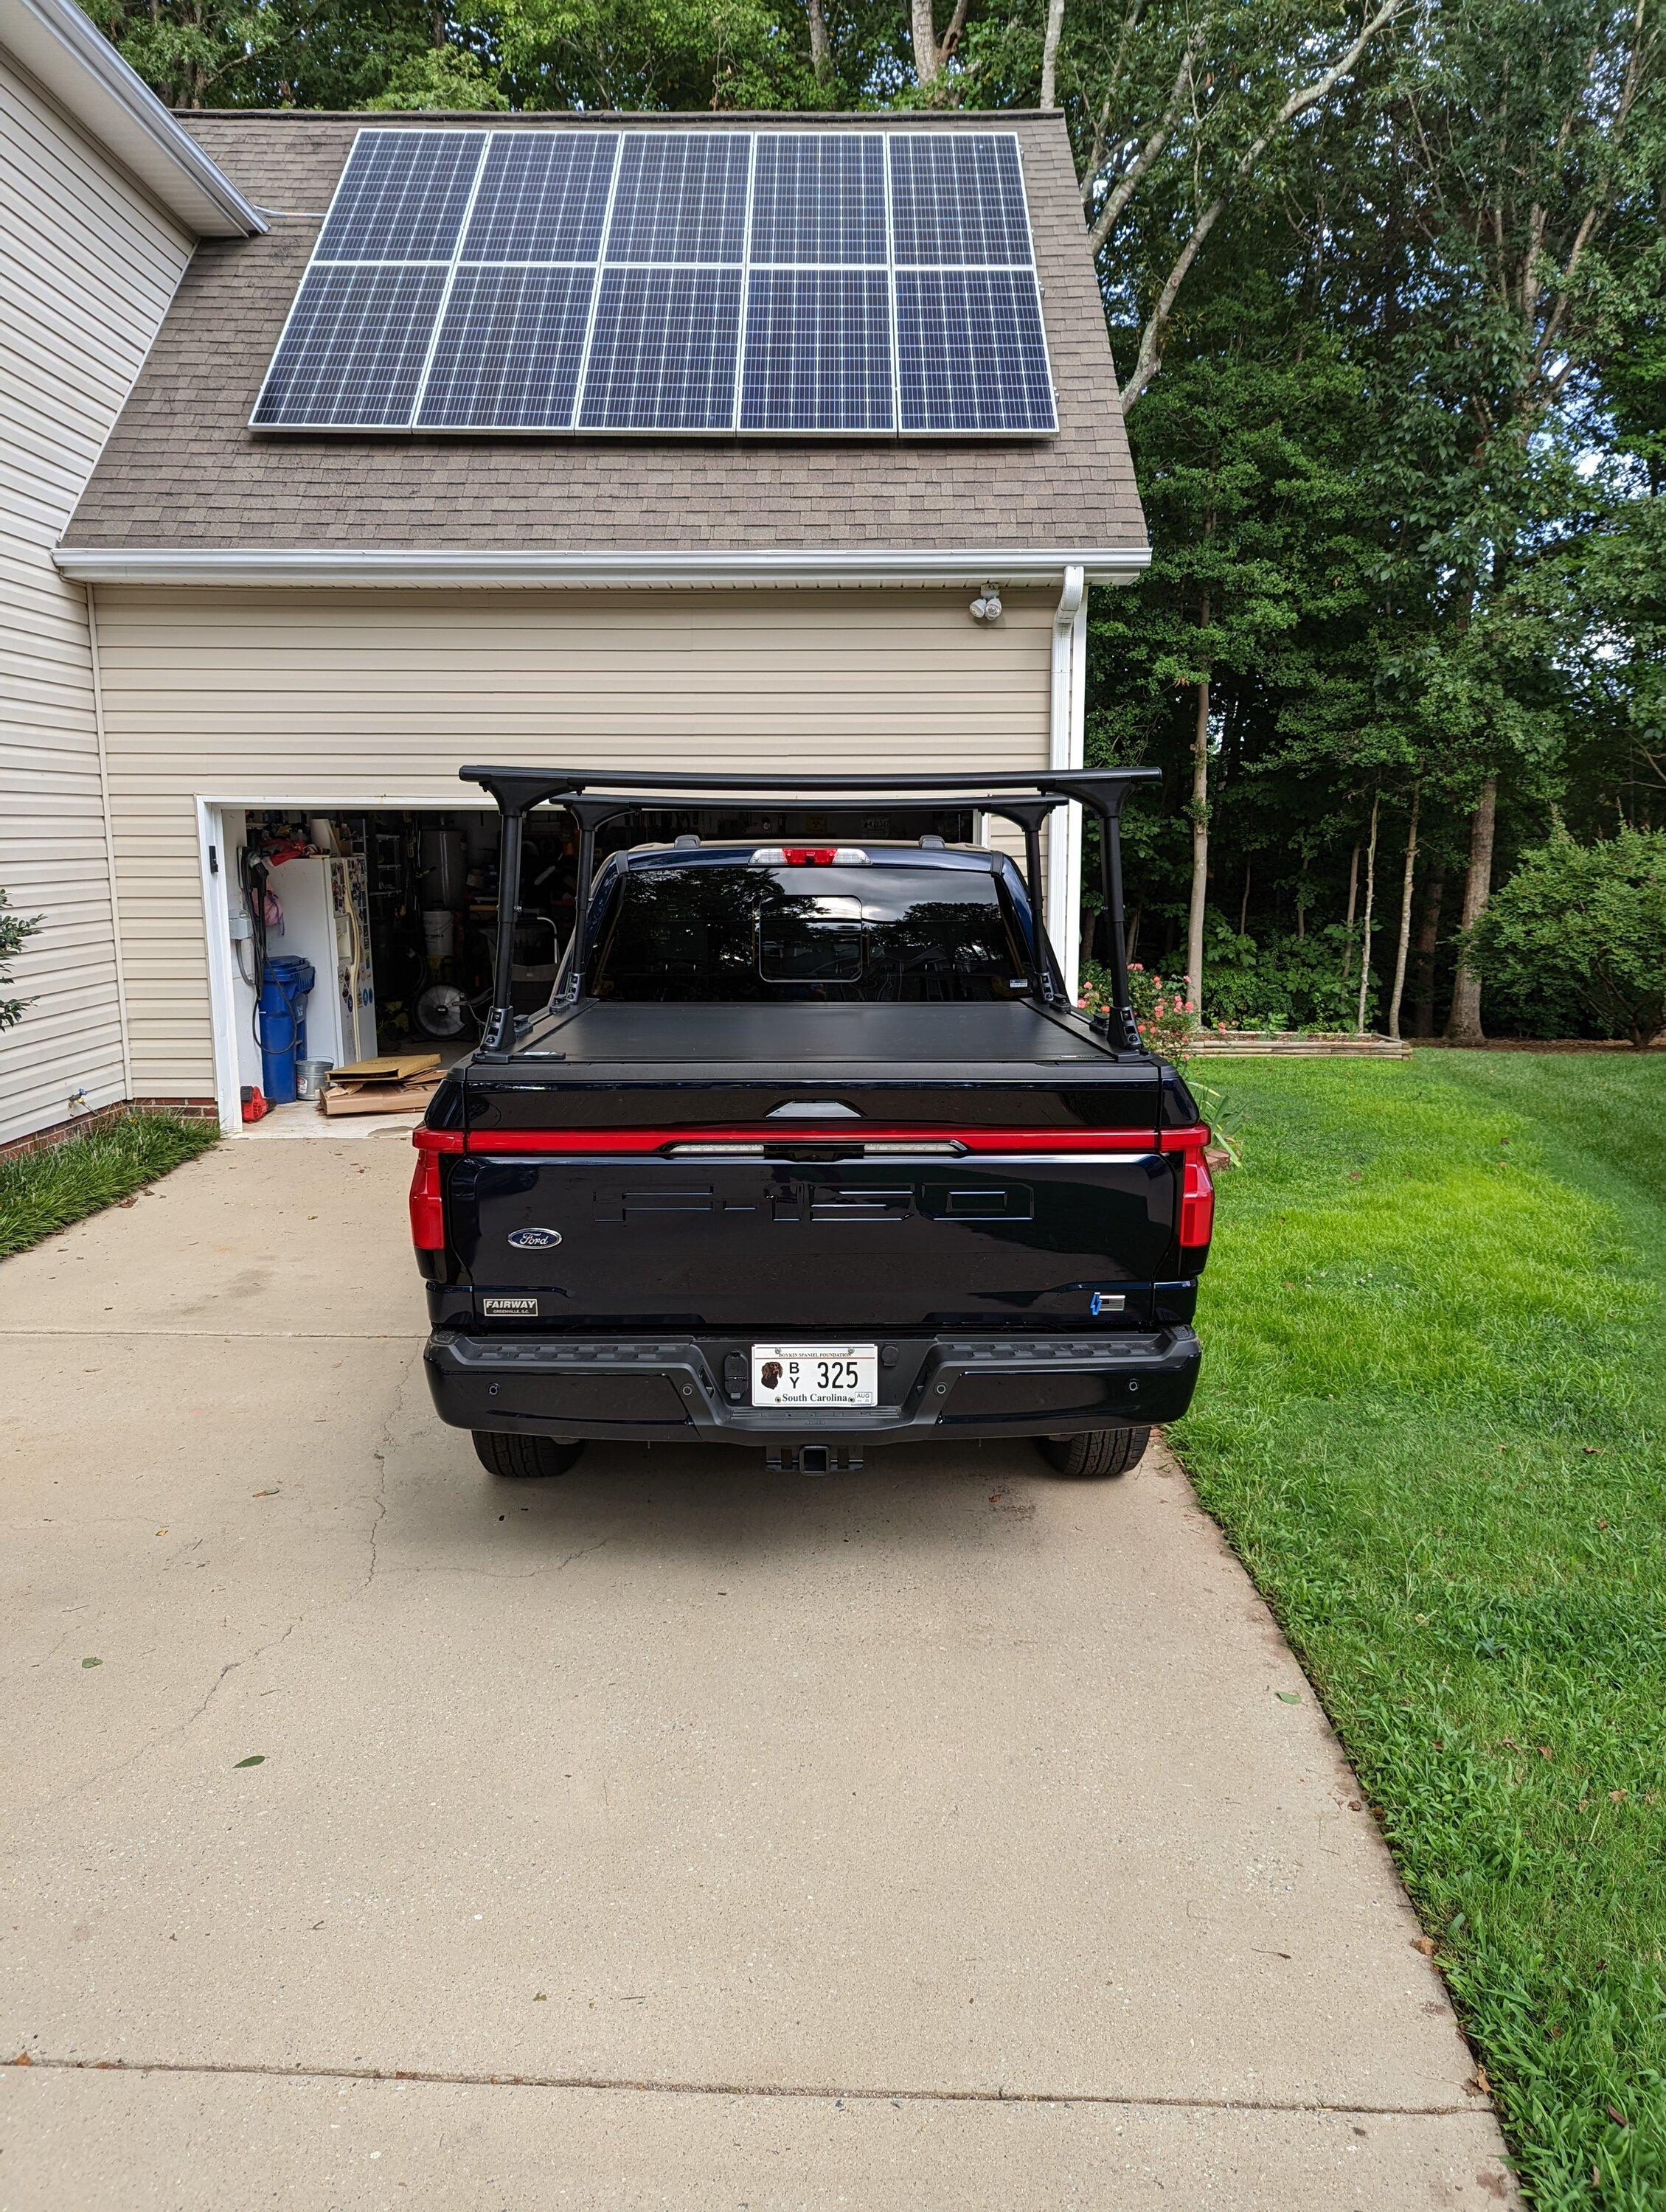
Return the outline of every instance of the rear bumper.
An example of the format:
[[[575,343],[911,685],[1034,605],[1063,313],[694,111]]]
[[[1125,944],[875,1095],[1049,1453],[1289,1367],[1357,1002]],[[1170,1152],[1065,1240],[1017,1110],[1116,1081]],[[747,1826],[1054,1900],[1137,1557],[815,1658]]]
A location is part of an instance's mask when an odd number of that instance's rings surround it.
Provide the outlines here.
[[[799,1443],[871,1444],[944,1438],[1056,1435],[1170,1421],[1187,1410],[1195,1386],[1201,1352],[1191,1328],[1177,1325],[1149,1333],[1036,1337],[947,1335],[886,1341],[878,1407],[811,1412],[756,1409],[724,1389],[726,1364],[747,1344],[738,1338],[480,1336],[441,1328],[431,1334],[424,1355],[429,1388],[441,1419],[458,1427],[579,1439],[729,1443],[772,1448]]]

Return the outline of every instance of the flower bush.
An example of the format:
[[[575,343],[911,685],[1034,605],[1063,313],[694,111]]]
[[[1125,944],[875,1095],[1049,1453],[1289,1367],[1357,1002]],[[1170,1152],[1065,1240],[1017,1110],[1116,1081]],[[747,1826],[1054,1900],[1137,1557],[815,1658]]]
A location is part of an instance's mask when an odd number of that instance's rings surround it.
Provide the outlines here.
[[[1170,1061],[1184,1060],[1199,1027],[1195,1004],[1185,995],[1183,984],[1171,984],[1139,963],[1129,964],[1130,994],[1139,1033],[1148,1048]],[[1095,961],[1085,963],[1079,1006],[1090,1013],[1105,1012],[1112,1004],[1110,971]]]

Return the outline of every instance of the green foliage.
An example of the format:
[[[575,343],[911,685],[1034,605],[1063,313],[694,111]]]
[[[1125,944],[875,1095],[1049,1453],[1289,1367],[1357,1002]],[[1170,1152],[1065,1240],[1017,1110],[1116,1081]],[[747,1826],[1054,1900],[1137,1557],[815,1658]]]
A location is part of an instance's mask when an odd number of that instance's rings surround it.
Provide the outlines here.
[[[0,889],[0,985],[9,981],[9,963],[29,938],[37,933],[40,926],[39,918],[21,916],[11,912],[6,892]],[[28,1002],[23,1000],[0,996],[0,1030],[13,1026],[21,1019]]]
[[[1232,1107],[1244,1165],[1220,1180],[1216,1244],[1201,1295],[1211,1365],[1177,1441],[1202,1494],[1271,1601],[1340,1733],[1385,1832],[1493,2087],[1534,2212],[1652,2212],[1666,2197],[1666,1127],[1657,1059],[1447,1053],[1404,1062],[1234,1062]]]
[[[769,0],[496,0],[480,16],[520,105],[534,107],[717,108],[800,105],[813,91],[806,48],[802,61],[788,28]]]
[[[1537,988],[1581,1001],[1604,1036],[1626,1036],[1637,1047],[1647,1046],[1666,1024],[1666,833],[1628,830],[1590,845],[1580,845],[1560,825],[1547,842],[1523,855],[1514,874],[1493,899],[1471,937],[1472,954],[1481,973],[1525,999]]]
[[[0,1259],[23,1249],[52,1233],[127,1197],[217,1142],[217,1130],[211,1124],[159,1112],[133,1113],[84,1135],[0,1158]]]
[[[1358,936],[1335,923],[1299,939],[1292,933],[1270,932],[1262,939],[1232,933],[1213,915],[1206,958],[1209,985],[1209,1023],[1215,1027],[1285,1030],[1353,1030],[1356,1018],[1359,975]],[[1375,977],[1366,1001],[1368,1024],[1377,994]]]
[[[440,48],[428,47],[400,62],[390,72],[386,88],[362,104],[368,111],[400,111],[488,112],[506,110],[509,105],[508,95],[472,52],[447,45]]]

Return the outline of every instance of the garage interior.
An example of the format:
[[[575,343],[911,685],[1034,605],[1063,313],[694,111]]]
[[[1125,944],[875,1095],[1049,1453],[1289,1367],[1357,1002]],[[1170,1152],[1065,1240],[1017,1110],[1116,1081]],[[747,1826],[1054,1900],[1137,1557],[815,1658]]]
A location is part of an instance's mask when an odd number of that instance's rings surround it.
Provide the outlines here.
[[[442,1069],[474,1049],[489,1011],[496,940],[499,819],[495,807],[314,809],[296,805],[221,811],[237,1071],[246,1125],[268,1134],[349,1133],[320,1109],[331,1073],[380,1055],[436,1054]],[[823,809],[739,809],[725,817],[636,809],[598,831],[597,864],[617,849],[696,833],[709,840],[830,836],[915,839],[927,833],[969,842],[982,835],[982,818],[966,811]],[[513,975],[513,1004],[520,1015],[546,1005],[573,927],[579,834],[563,809],[539,808],[526,824]]]

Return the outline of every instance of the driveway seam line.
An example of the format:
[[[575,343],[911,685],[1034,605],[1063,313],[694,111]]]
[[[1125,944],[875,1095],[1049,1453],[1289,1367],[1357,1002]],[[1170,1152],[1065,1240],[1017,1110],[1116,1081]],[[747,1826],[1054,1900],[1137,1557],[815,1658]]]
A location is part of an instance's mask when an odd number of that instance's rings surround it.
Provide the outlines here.
[[[1491,2106],[1485,2101],[1426,2106],[1402,2106],[1312,2100],[1075,2092],[823,2087],[789,2084],[697,2081],[514,2073],[488,2074],[337,2066],[284,2066],[252,2062],[196,2062],[53,2057],[27,2053],[9,2063],[27,2069],[504,2087],[696,2097],[768,2098],[821,2102],[963,2103],[1256,2112],[1347,2117],[1492,2118]]]
[[[425,1342],[426,1331],[360,1332],[340,1329],[327,1330],[149,1328],[104,1328],[90,1325],[81,1328],[17,1327],[0,1325],[0,1338],[64,1339],[122,1337],[224,1340],[294,1340],[385,1342]]]

